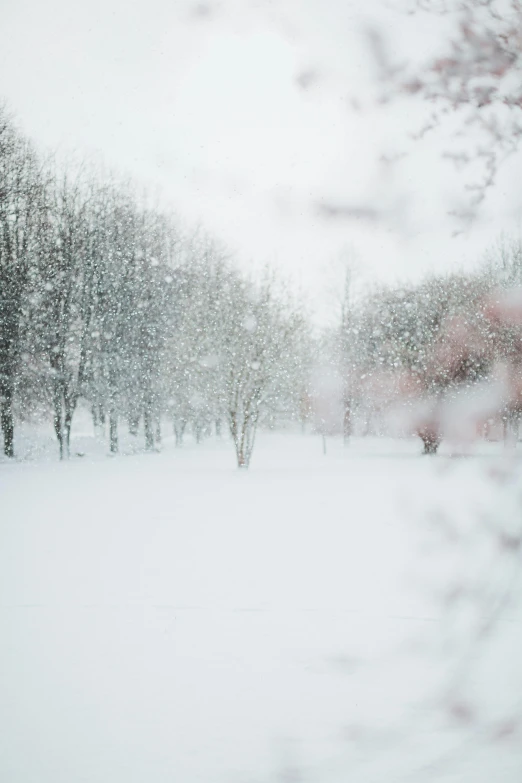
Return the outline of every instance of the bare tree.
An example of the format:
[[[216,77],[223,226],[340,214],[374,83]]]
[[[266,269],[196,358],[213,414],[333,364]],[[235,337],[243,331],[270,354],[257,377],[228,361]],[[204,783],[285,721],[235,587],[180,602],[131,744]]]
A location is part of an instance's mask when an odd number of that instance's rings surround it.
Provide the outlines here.
[[[21,344],[20,339],[30,283],[30,268],[35,239],[35,223],[37,218],[41,185],[40,165],[32,146],[17,130],[5,109],[0,109],[0,421],[4,442],[4,453],[9,457],[14,456],[14,418],[13,409],[21,356]]]
[[[43,291],[40,307],[43,312],[42,326],[46,334],[46,349],[51,370],[53,418],[61,458],[69,457],[71,428],[74,413],[85,382],[90,336],[90,329],[94,308],[94,279],[93,260],[89,252],[89,233],[93,225],[89,221],[90,196],[80,176],[64,174],[55,180],[47,190],[46,205],[40,227],[38,253],[39,259],[40,285]]]
[[[249,468],[257,427],[261,416],[269,410],[276,412],[283,409],[290,398],[298,415],[302,385],[296,375],[301,367],[300,343],[304,325],[304,320],[289,298],[277,292],[273,279],[267,276],[260,286],[254,287],[241,283],[234,289],[233,308],[229,315],[224,342],[224,399],[229,427],[236,451],[238,467]]]
[[[431,107],[431,118],[421,131],[420,136],[444,123],[448,116],[460,117],[459,133],[469,141],[465,150],[447,151],[446,156],[459,165],[481,164],[482,177],[466,186],[471,195],[468,206],[458,217],[472,217],[495,182],[501,164],[517,151],[522,137],[522,2],[518,0],[450,0],[444,3],[433,0],[419,0],[417,7],[418,12],[442,13],[454,18],[454,33],[440,53],[420,67],[400,66],[391,63],[385,55],[385,39],[373,35],[373,43],[383,82],[402,93],[420,97]]]

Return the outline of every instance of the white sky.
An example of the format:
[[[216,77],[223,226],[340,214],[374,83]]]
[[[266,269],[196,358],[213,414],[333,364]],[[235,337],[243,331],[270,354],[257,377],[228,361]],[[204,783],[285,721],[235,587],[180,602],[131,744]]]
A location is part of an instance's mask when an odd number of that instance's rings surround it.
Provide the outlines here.
[[[473,263],[500,231],[518,231],[522,209],[518,185],[522,171],[520,158],[506,166],[478,221],[463,236],[451,237],[457,225],[445,215],[464,197],[464,176],[439,156],[449,142],[440,132],[414,143],[408,135],[423,124],[424,110],[404,101],[375,106],[376,86],[364,29],[371,20],[379,26],[394,60],[419,59],[443,44],[449,20],[401,14],[380,0],[226,0],[203,3],[169,0],[0,0],[3,45],[0,50],[0,90],[27,133],[44,146],[67,154],[72,150],[96,157],[160,191],[186,222],[200,222],[236,250],[245,264],[271,262],[301,281],[313,294],[322,291],[332,262],[345,247],[355,247],[364,279],[418,276],[428,270]],[[386,211],[389,219],[376,224],[358,220],[328,221],[316,209],[322,201],[346,204],[368,203]],[[380,156],[405,152],[409,155],[392,166],[383,163]],[[299,75],[310,71],[314,76],[306,90],[299,84]]]

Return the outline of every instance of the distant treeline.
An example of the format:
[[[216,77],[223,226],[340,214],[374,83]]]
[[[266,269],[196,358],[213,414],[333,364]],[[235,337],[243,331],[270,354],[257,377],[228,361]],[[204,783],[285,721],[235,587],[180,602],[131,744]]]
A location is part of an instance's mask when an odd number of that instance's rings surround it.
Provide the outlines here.
[[[22,133],[5,109],[0,110],[0,408],[4,455],[14,456],[17,421],[52,419],[61,458],[68,457],[72,421],[80,400],[91,409],[94,426],[104,435],[112,452],[118,451],[119,430],[123,425],[149,449],[157,447],[166,421],[180,444],[187,427],[198,440],[224,426],[233,438],[239,467],[248,467],[258,424],[312,419],[317,430],[340,431],[348,438],[356,422],[369,421],[394,401],[431,400],[454,388],[493,377],[503,362],[509,376],[505,396],[497,408],[504,418],[517,418],[520,404],[515,387],[522,356],[521,327],[494,308],[500,292],[522,286],[522,243],[502,240],[475,273],[434,276],[417,285],[377,287],[353,302],[349,285],[345,286],[339,324],[318,334],[311,326],[303,303],[289,285],[268,271],[254,279],[242,272],[222,247],[201,231],[183,232],[175,217],[146,198],[139,187],[88,167],[65,167],[45,158]],[[341,382],[329,389],[334,401],[319,400],[326,387],[313,383],[320,367],[332,368]],[[432,447],[434,423],[411,425]]]

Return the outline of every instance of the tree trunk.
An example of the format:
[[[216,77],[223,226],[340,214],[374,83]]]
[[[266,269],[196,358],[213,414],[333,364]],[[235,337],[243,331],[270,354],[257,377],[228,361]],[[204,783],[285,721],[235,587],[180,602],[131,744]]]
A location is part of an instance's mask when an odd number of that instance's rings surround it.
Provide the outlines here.
[[[11,385],[7,383],[0,388],[0,420],[4,444],[4,455],[10,458],[14,458],[14,426],[12,406],[13,398],[13,390]]]
[[[352,418],[351,411],[352,413],[351,398],[345,398],[344,403],[343,428],[343,432],[344,444],[347,445],[352,434]]]
[[[186,425],[186,422],[182,420],[176,420],[173,425],[175,437],[175,443],[176,447],[181,447],[183,444],[183,438]]]
[[[54,381],[53,399],[54,415],[53,419],[54,427],[59,446],[60,459],[69,458],[70,454],[70,436],[72,425],[72,420],[76,406],[77,396],[69,393],[67,382],[61,379]]]
[[[117,415],[115,410],[111,410],[109,416],[109,428],[110,450],[113,454],[117,453],[119,449],[118,434],[118,422]]]
[[[145,442],[145,446],[146,450],[154,450],[154,436],[151,407],[147,404],[144,409],[144,422]]]
[[[238,468],[243,469],[248,469],[250,464],[251,457],[254,445],[257,425],[257,415],[252,416],[248,416],[243,420],[239,437],[234,439],[236,450]]]
[[[118,425],[118,405],[119,401],[118,390],[118,381],[119,379],[115,362],[115,356],[111,354],[108,366],[109,409],[109,434],[110,452],[115,455],[119,450]]]
[[[64,432],[62,414],[62,384],[60,379],[54,379],[53,398],[53,406],[54,410],[53,421],[55,433],[58,441],[60,460],[62,460],[64,456]]]
[[[248,463],[247,456],[245,450],[246,425],[246,421],[243,420],[240,432],[235,440],[236,452],[238,468],[243,469],[248,469]]]
[[[64,430],[66,455],[68,459],[70,456],[70,438],[73,418],[77,402],[77,393],[68,394],[66,389],[65,394],[65,407]]]
[[[70,457],[70,437],[72,421],[72,416],[69,418],[67,414],[66,414],[64,426],[64,431],[63,435],[64,437],[64,450],[65,456],[68,460]]]
[[[519,422],[518,413],[512,412],[506,413],[503,420],[504,428],[504,448],[515,449],[518,440],[519,430]]]
[[[436,454],[442,439],[440,435],[434,430],[427,428],[425,428],[418,433],[424,445],[423,454]]]
[[[243,469],[247,469],[248,465],[245,453],[243,444],[239,444],[236,448],[237,460],[238,468]]]

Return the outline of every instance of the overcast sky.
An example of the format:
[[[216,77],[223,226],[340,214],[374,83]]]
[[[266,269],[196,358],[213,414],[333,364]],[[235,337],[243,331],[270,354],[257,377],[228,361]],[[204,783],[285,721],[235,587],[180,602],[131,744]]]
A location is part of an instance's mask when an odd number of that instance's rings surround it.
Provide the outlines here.
[[[185,222],[200,222],[235,249],[244,264],[270,262],[296,277],[312,292],[322,291],[330,264],[347,246],[355,249],[363,278],[417,277],[427,271],[471,264],[500,231],[518,231],[522,212],[518,186],[522,172],[520,158],[506,166],[478,221],[455,238],[456,223],[446,213],[461,204],[466,176],[440,157],[450,139],[447,130],[415,142],[409,136],[423,125],[428,109],[402,100],[377,106],[378,86],[365,32],[370,26],[381,31],[393,61],[419,60],[442,47],[452,20],[400,13],[401,0],[278,0],[228,0],[202,3],[171,0],[0,0],[3,45],[0,50],[0,90],[25,131],[43,146],[67,155],[71,150],[97,158],[158,190]],[[379,221],[327,219],[317,207],[323,204],[374,205],[387,216]]]

